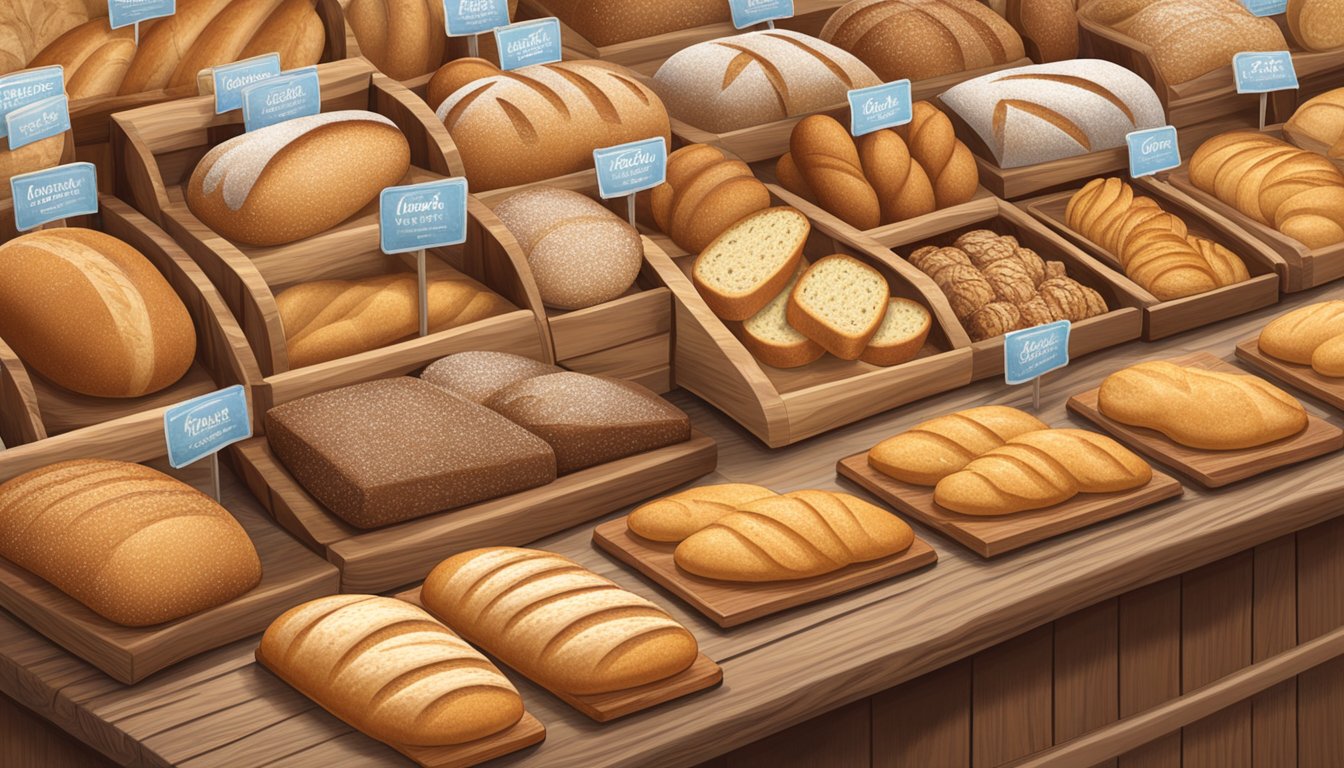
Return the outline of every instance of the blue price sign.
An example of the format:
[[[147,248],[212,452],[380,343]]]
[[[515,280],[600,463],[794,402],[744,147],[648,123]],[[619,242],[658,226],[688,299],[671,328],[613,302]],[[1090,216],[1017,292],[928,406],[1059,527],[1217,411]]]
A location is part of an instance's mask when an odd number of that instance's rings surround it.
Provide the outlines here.
[[[1264,17],[1284,14],[1287,10],[1287,0],[1241,0],[1244,7],[1253,15],[1260,17]]]
[[[396,254],[464,243],[466,238],[468,184],[465,178],[455,178],[410,185],[385,188],[380,195],[380,247],[385,254]]]
[[[904,79],[894,82],[862,89],[849,90],[848,95],[851,112],[851,134],[856,137],[909,123],[913,118],[911,81]]]
[[[1131,177],[1136,178],[1179,167],[1182,163],[1176,127],[1171,126],[1161,127],[1128,133],[1126,137]]]
[[[319,114],[321,110],[320,84],[316,67],[310,66],[267,79],[246,87],[241,92],[245,130],[250,131],[298,118]]]
[[[164,431],[170,466],[179,469],[217,452],[230,445],[250,438],[252,431],[245,391],[240,384],[198,397],[167,409],[164,414]]]
[[[15,149],[67,131],[71,126],[67,97],[63,94],[30,104],[13,110],[7,113],[4,120],[10,149]]]
[[[7,136],[8,131],[3,118],[15,110],[35,103],[64,95],[63,68],[59,65],[23,71],[0,78],[0,138]]]
[[[1067,366],[1069,362],[1069,340],[1071,323],[1066,320],[1006,334],[1004,344],[1006,384],[1013,385],[1027,383],[1051,371]]]
[[[770,21],[792,17],[794,13],[794,5],[793,0],[730,0],[730,5],[734,26],[739,29]]]
[[[281,62],[278,54],[271,53],[237,62],[214,67],[212,71],[212,76],[216,115],[243,108],[242,91],[248,87],[281,74]]]
[[[15,176],[10,180],[17,230],[27,231],[47,223],[77,215],[92,214],[98,212],[98,198],[95,166],[85,161]]]
[[[108,0],[109,22],[110,28],[115,29],[139,23],[151,19],[174,15],[176,8],[175,0]]]
[[[447,35],[451,37],[480,34],[509,24],[508,3],[504,0],[443,0],[445,12],[445,23]]]
[[[1242,52],[1235,54],[1233,61],[1237,92],[1242,94],[1251,93],[1265,93],[1283,90],[1297,89],[1299,85],[1291,55],[1287,50],[1273,52]]]
[[[561,30],[558,19],[552,17],[518,23],[494,29],[502,70],[514,70],[527,66],[562,61]]]
[[[666,179],[667,151],[665,140],[660,137],[632,142],[607,148],[594,150],[593,154],[600,196],[605,199],[629,195],[658,186]]]

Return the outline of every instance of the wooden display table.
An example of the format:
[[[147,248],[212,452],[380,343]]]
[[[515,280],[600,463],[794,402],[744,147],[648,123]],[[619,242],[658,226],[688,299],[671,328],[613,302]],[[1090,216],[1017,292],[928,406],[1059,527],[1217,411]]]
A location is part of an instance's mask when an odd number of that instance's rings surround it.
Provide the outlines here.
[[[513,767],[712,766],[1001,766],[1040,752],[1027,765],[1337,766],[1344,747],[1344,519],[1344,455],[1337,454],[1211,492],[1187,481],[1183,498],[988,560],[921,525],[916,531],[939,552],[936,567],[725,631],[595,549],[589,524],[539,542],[660,603],[695,632],[704,653],[724,668],[724,686],[610,724],[594,723],[533,685],[518,682],[529,708],[549,729],[544,744],[491,765]],[[241,767],[403,765],[399,755],[341,724],[252,662],[255,639],[234,644],[157,674],[131,689],[123,687],[58,649],[6,614],[0,614],[0,689],[119,764]],[[774,452],[688,394],[671,396],[720,447],[720,470],[701,482],[752,482],[782,490],[811,487],[855,489],[835,478],[835,462],[931,416],[978,404],[1029,402],[1029,389],[985,381]],[[1051,425],[1083,425],[1065,413],[1065,400],[1128,363],[1204,350],[1233,361],[1235,346],[1276,314],[1323,297],[1344,298],[1344,286],[1291,297],[1282,305],[1155,343],[1132,342],[1086,358],[1045,380],[1042,418]],[[1307,399],[1308,410],[1338,425],[1342,415]]]

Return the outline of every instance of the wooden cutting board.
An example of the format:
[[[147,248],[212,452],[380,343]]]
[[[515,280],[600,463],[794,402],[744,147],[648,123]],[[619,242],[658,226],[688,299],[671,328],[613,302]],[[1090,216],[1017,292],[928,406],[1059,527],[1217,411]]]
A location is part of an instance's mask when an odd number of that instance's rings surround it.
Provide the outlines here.
[[[1335,378],[1323,376],[1308,365],[1301,365],[1283,361],[1262,353],[1258,347],[1258,335],[1238,343],[1236,350],[1236,357],[1256,370],[1325,402],[1337,409],[1344,410],[1344,378]]]

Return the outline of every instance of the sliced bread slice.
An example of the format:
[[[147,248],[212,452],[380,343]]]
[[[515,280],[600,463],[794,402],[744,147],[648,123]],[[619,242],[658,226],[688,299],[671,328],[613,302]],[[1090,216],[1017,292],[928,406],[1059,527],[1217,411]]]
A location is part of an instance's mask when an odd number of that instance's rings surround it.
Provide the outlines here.
[[[860,357],[883,320],[887,309],[890,291],[884,276],[875,268],[851,256],[836,254],[824,258],[812,265],[799,280],[790,297],[786,312],[789,324],[818,343],[827,351],[843,360],[854,360]]]
[[[912,360],[922,348],[931,328],[931,315],[924,306],[912,300],[899,297],[891,297],[882,321],[860,358],[863,362],[880,366],[893,366]]]
[[[760,311],[736,328],[740,340],[756,359],[762,363],[778,368],[791,368],[803,366],[819,359],[825,352],[821,346],[789,325],[786,316],[788,300],[797,282],[809,265],[807,259],[802,259],[794,276],[787,286]]]
[[[735,223],[714,240],[697,258],[692,271],[693,283],[711,310],[723,320],[746,321],[759,311],[786,286],[796,271],[811,225],[805,215],[791,207],[779,206],[756,212]]]

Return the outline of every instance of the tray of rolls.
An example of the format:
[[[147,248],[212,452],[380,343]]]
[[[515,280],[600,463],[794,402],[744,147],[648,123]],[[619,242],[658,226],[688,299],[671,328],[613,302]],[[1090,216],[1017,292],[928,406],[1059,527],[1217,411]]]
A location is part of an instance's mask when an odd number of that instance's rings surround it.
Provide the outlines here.
[[[1236,355],[1240,361],[1262,373],[1321,400],[1339,410],[1344,410],[1344,359],[1341,355],[1344,345],[1344,303],[1335,299],[1303,305],[1281,315],[1267,324],[1260,333],[1237,344]]]

